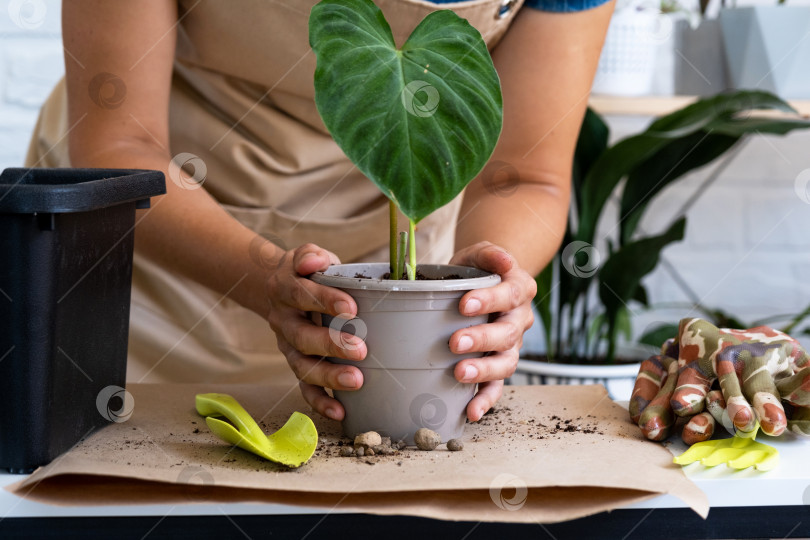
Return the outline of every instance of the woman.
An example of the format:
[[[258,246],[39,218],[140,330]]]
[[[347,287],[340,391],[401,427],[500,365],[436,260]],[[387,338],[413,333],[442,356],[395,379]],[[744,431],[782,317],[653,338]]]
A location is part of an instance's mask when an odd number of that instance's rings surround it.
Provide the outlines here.
[[[339,261],[386,260],[387,206],[379,191],[352,166],[328,135],[313,104],[314,56],[308,46],[307,19],[314,0],[231,0],[130,0],[123,3],[100,0],[75,0],[62,6],[66,75],[43,109],[29,154],[29,165],[158,169],[167,173],[167,193],[138,215],[128,378],[133,381],[292,381],[289,369],[279,370],[281,351],[306,400],[321,414],[340,421],[345,411],[323,388],[353,390],[363,385],[359,369],[320,360],[326,355],[361,361],[367,351],[362,343],[341,347],[305,318],[306,311],[353,315],[357,308],[349,295],[311,282],[303,277]],[[504,129],[490,164],[459,198],[420,223],[421,262],[448,262],[476,266],[502,275],[501,285],[468,293],[459,304],[462,314],[493,313],[492,322],[455,332],[449,346],[456,353],[489,352],[486,357],[461,360],[454,369],[458,381],[479,383],[479,390],[466,411],[473,422],[500,398],[504,379],[514,372],[524,331],[531,325],[535,276],[554,255],[565,229],[573,150],[613,4],[598,0],[534,0],[532,8],[521,9],[521,1],[475,0],[453,3],[451,8],[478,28],[492,50],[504,93]],[[418,0],[378,0],[399,44],[436,5]]]

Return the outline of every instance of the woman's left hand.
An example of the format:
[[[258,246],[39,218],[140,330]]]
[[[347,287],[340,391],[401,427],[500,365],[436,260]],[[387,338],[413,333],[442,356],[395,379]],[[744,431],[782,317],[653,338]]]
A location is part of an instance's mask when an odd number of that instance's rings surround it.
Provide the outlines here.
[[[484,357],[463,359],[456,364],[454,373],[457,380],[466,383],[479,383],[478,391],[467,407],[467,416],[470,421],[477,421],[495,404],[502,394],[504,379],[510,377],[516,369],[524,332],[532,326],[533,320],[532,301],[536,293],[536,283],[531,275],[519,267],[517,261],[503,249],[489,242],[480,242],[459,251],[449,263],[475,267],[501,275],[501,283],[493,287],[470,291],[463,296],[459,305],[460,314],[467,316],[491,314],[491,319],[489,323],[459,330],[452,335],[449,343],[451,351],[458,354],[479,353],[489,353]]]

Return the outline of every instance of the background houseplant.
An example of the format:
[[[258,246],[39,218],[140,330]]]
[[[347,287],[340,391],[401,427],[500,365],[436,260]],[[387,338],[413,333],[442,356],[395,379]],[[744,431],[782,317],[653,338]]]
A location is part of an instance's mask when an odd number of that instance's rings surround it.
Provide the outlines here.
[[[608,146],[608,130],[603,120],[591,110],[586,115],[575,154],[571,219],[558,255],[537,278],[538,290],[535,302],[543,326],[548,360],[584,364],[617,362],[617,346],[622,340],[629,341],[632,335],[629,305],[649,305],[647,293],[640,281],[656,267],[661,249],[684,237],[685,217],[676,218],[659,235],[641,236],[637,227],[650,203],[663,189],[690,171],[709,163],[733,147],[746,135],[752,133],[786,134],[792,130],[810,127],[810,122],[797,118],[752,115],[751,110],[766,109],[787,112],[794,111],[787,103],[767,92],[741,91],[703,99],[654,122],[643,132]],[[614,193],[620,204],[614,224],[602,223],[608,232],[602,237],[596,231]]]
[[[416,282],[415,223],[456,197],[484,166],[494,150],[502,125],[502,102],[499,79],[482,36],[467,21],[446,10],[430,13],[415,29],[399,49],[380,9],[369,0],[322,0],[310,14],[310,42],[318,60],[315,75],[315,101],[325,125],[345,154],[391,201],[391,259],[389,263],[333,266],[311,277],[316,282],[342,289],[353,296],[357,305],[356,319],[322,317],[320,323],[329,327],[333,340],[347,332],[364,337],[368,355],[358,366],[365,381],[359,390],[334,393],[347,412],[342,427],[348,436],[371,430],[412,444],[414,431],[424,426],[435,430],[446,440],[460,436],[464,427],[466,406],[475,393],[475,384],[458,384],[453,374],[454,365],[465,356],[452,354],[447,341],[457,329],[486,322],[487,317],[470,318],[460,315],[457,304],[467,290],[496,285],[501,278],[476,269],[441,265],[420,265],[418,270],[430,279]],[[397,241],[397,208],[409,219],[408,249]],[[406,267],[408,281],[398,280]],[[382,279],[390,271],[392,279]],[[467,279],[447,279],[454,275]]]

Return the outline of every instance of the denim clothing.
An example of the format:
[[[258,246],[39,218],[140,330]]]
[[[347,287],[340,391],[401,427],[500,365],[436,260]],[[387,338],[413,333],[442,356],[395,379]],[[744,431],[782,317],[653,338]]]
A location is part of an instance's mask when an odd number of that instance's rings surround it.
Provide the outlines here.
[[[535,9],[552,12],[577,12],[597,7],[607,2],[609,0],[526,0],[523,6]],[[429,0],[438,4],[444,3],[454,3],[460,0]]]

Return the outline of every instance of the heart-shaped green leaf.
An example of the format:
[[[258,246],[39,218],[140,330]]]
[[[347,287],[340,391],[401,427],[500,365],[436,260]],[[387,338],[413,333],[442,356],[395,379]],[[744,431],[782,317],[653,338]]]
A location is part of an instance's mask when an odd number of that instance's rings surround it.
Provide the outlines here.
[[[407,217],[416,222],[456,197],[485,165],[495,147],[502,126],[502,99],[498,77],[483,39],[467,21],[447,10],[432,12],[416,28],[401,48],[397,49],[389,26],[379,9],[369,0],[323,0],[312,9],[309,22],[310,43],[317,57],[315,77],[315,99],[318,110],[328,130],[349,159],[395,203]]]

